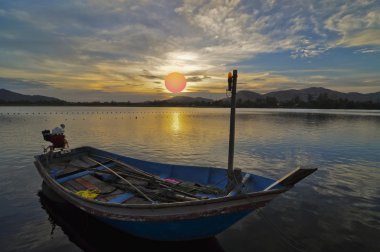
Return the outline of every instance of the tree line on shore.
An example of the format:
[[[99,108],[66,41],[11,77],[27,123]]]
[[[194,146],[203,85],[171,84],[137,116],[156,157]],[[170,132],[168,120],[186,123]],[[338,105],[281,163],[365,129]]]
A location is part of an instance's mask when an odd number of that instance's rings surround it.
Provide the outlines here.
[[[311,96],[305,101],[296,96],[295,98],[285,101],[280,101],[274,97],[259,98],[255,100],[247,100],[237,99],[236,106],[242,108],[296,108],[319,109],[380,109],[380,103],[375,103],[371,101],[353,101],[346,99],[331,99],[325,92],[314,98]],[[228,99],[221,99],[223,100],[207,101],[194,101],[190,102],[174,103],[169,100],[159,100],[144,102],[116,102],[118,101],[104,102],[97,101],[93,102],[77,102],[55,101],[40,101],[36,102],[26,101],[17,101],[13,102],[0,100],[0,105],[11,106],[102,106],[135,107],[229,107],[230,103]]]

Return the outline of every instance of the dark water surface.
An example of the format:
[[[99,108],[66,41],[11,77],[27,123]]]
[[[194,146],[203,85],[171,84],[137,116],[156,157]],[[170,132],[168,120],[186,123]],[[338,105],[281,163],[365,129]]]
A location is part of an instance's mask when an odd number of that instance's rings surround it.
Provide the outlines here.
[[[214,238],[200,241],[171,243],[147,241],[124,234],[97,221],[77,209],[50,201],[42,192],[42,181],[33,164],[33,156],[42,152],[41,145],[48,145],[42,140],[41,130],[54,128],[61,123],[66,123],[66,132],[71,148],[88,145],[136,158],[168,163],[226,167],[228,149],[229,113],[227,109],[173,108],[97,108],[75,107],[0,107],[0,251],[7,251],[141,251],[162,249],[166,251],[380,251],[380,111],[350,111],[238,109],[236,128],[235,166],[261,175],[278,178],[300,165],[318,166],[318,171],[298,184],[291,190],[275,199],[263,209],[253,213]]]

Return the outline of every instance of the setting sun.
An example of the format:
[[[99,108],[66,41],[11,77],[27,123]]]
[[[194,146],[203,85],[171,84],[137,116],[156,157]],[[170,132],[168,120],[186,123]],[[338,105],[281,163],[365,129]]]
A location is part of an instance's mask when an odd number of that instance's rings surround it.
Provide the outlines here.
[[[180,73],[176,72],[175,72],[168,74],[165,78],[165,85],[168,90],[173,93],[178,93],[182,91],[183,91],[186,86],[186,79],[184,75]]]

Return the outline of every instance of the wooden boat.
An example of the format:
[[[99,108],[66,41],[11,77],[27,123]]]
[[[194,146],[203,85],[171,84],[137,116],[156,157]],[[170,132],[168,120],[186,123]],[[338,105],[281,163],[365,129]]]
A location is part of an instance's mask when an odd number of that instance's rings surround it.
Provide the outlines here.
[[[278,195],[285,192],[302,179],[316,170],[299,168],[288,174],[279,180],[275,180],[250,173],[242,172],[243,179],[231,190],[225,191],[228,181],[228,177],[225,169],[220,168],[191,166],[158,163],[140,160],[116,154],[90,147],[81,147],[67,151],[51,152],[35,156],[35,165],[47,186],[65,200],[107,224],[133,235],[147,239],[167,241],[191,240],[215,236],[256,209],[264,206]]]

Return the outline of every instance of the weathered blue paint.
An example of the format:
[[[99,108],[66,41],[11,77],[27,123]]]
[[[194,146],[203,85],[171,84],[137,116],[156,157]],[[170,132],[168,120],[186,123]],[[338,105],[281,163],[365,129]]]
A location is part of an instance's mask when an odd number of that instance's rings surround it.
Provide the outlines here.
[[[248,214],[253,210],[247,210],[233,213],[193,219],[170,221],[143,222],[137,221],[121,221],[103,218],[98,218],[102,221],[109,224],[118,229],[136,236],[142,237],[147,239],[165,241],[179,241],[201,239],[214,236],[223,231]]]
[[[121,194],[115,197],[108,201],[110,203],[121,203],[134,196],[136,195],[132,193],[127,192],[129,193],[127,193]]]
[[[89,174],[93,174],[95,172],[91,171],[82,171],[84,172],[79,172],[71,175],[56,179],[58,183],[62,183],[78,178],[85,176]]]
[[[62,175],[63,170],[64,169],[60,168],[55,167],[51,169],[49,174],[54,178],[60,175],[61,173]]]
[[[63,177],[56,179],[58,183],[62,183],[78,178],[91,174],[93,174],[96,172],[94,171],[90,171],[86,170],[86,171],[79,172],[74,174]],[[105,168],[101,166],[98,166],[93,168],[93,169],[100,170],[104,170]],[[105,166],[110,168],[116,164],[112,163],[110,164]]]

